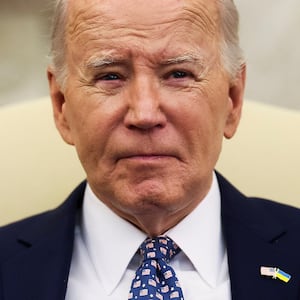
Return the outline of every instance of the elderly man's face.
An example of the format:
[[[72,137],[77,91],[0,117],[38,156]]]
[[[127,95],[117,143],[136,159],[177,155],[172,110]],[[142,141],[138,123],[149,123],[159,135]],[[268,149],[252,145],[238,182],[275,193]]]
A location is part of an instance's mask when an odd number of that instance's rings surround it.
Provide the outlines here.
[[[50,70],[49,77],[57,125],[65,141],[74,144],[87,175],[87,179],[96,195],[113,210],[144,230],[146,219],[162,215],[165,230],[174,225],[194,208],[207,193],[211,184],[213,170],[220,151],[223,136],[232,137],[239,119],[243,87],[243,77],[238,78],[234,86],[230,84],[229,78],[222,69],[219,54],[219,37],[218,12],[215,1],[207,0],[194,1],[182,0],[110,0],[70,1],[68,23],[66,32],[67,46],[66,61],[69,71],[65,88],[62,92]]]

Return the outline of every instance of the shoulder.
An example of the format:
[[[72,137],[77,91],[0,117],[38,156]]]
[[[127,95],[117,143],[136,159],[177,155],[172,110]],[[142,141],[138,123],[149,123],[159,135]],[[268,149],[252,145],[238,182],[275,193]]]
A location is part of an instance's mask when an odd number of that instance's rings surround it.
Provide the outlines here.
[[[273,200],[254,197],[248,197],[243,194],[224,178],[219,174],[217,174],[221,194],[222,204],[222,214],[233,218],[238,219],[242,222],[256,223],[265,224],[265,226],[276,226],[274,225],[280,223],[285,227],[297,227],[300,233],[300,209],[295,207],[280,203]]]
[[[13,256],[15,252],[19,251],[20,245],[28,246],[58,231],[74,227],[75,220],[77,211],[81,206],[86,183],[81,183],[59,207],[15,222],[4,226],[0,227],[0,260],[4,259],[8,256]]]
[[[252,215],[253,220],[258,220],[265,228],[270,227],[275,227],[282,226],[282,232],[287,233],[287,232],[295,238],[295,243],[300,244],[300,209],[295,207],[280,203],[269,199],[265,199],[253,197],[249,197],[246,201],[247,202],[246,206],[250,216]]]
[[[256,197],[249,197],[248,200],[251,204],[252,207],[256,208],[260,208],[276,217],[285,217],[289,219],[293,219],[295,216],[295,220],[300,222],[300,209],[296,207],[281,203],[273,200],[260,198]]]

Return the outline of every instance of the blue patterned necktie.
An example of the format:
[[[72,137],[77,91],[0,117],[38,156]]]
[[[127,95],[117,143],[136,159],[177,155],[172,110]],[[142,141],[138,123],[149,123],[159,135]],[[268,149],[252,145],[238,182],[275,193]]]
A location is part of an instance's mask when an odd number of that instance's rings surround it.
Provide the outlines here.
[[[169,238],[164,236],[159,236],[153,239],[146,239],[140,247],[140,252],[143,257],[143,262],[136,272],[136,275],[132,283],[128,300],[170,300],[168,299],[177,300],[184,300],[183,295],[175,273],[172,267],[168,265],[169,260],[181,251],[179,247]]]

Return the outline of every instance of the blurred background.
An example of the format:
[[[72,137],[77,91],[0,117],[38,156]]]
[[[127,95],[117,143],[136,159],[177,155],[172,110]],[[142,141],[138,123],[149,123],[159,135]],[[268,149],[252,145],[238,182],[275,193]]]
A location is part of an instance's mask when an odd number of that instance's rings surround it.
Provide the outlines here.
[[[4,105],[11,104],[17,101],[24,101],[45,95],[47,95],[46,69],[49,44],[50,21],[51,9],[50,0],[0,0],[0,105]]]
[[[248,64],[248,75],[246,97],[254,100],[294,109],[300,110],[300,99],[298,90],[300,85],[300,41],[298,31],[300,27],[300,0],[247,0],[235,0],[240,12],[241,20],[240,35],[242,44]],[[13,104],[19,101],[26,101],[43,96],[48,94],[46,75],[47,57],[49,49],[50,22],[51,10],[51,0],[0,0],[0,106]]]

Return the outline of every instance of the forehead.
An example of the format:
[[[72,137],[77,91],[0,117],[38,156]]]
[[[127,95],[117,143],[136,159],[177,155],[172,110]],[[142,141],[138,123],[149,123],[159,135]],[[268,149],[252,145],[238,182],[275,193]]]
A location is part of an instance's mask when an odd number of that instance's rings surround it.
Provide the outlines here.
[[[121,41],[128,39],[138,41],[155,43],[156,40],[162,43],[163,39],[169,39],[168,44],[172,41],[185,37],[188,44],[189,37],[198,36],[207,40],[217,40],[219,35],[219,13],[217,4],[217,0],[153,0],[149,1],[141,0],[77,0],[68,2],[67,39],[70,43],[75,43],[80,47],[86,47],[96,40],[107,44],[116,41]]]

